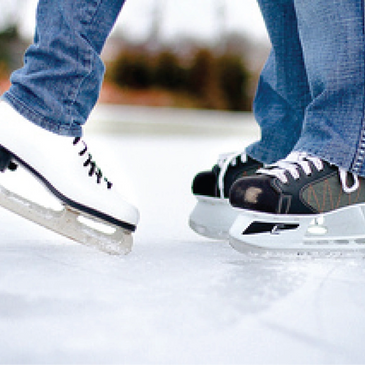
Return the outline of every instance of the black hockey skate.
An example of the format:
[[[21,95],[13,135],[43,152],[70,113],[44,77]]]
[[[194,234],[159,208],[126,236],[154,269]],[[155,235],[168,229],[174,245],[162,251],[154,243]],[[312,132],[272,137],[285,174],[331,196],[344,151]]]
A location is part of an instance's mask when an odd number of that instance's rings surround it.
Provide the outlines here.
[[[230,202],[239,214],[229,232],[231,245],[239,251],[246,252],[254,248],[269,251],[286,251],[291,250],[299,252],[328,251],[332,252],[343,251],[365,250],[365,179],[346,172],[318,158],[312,157],[304,153],[293,152],[287,158],[260,170],[253,176],[237,180],[233,185],[230,192]]]
[[[197,233],[210,238],[217,239],[228,239],[228,231],[234,220],[237,214],[229,204],[228,199],[229,191],[234,181],[243,176],[248,176],[254,173],[258,168],[263,167],[261,163],[249,157],[243,152],[221,155],[217,163],[211,170],[198,173],[193,180],[192,191],[197,199],[197,203],[189,218],[189,225]]]

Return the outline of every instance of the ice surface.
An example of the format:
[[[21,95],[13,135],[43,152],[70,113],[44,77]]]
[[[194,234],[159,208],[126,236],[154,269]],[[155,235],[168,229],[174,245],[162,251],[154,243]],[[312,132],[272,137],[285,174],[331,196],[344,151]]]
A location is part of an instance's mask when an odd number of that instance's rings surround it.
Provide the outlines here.
[[[108,177],[117,185],[124,185],[126,196],[132,196],[141,211],[141,223],[137,230],[132,253],[125,257],[114,257],[67,240],[43,229],[4,210],[0,210],[0,363],[14,363],[167,364],[345,364],[365,362],[365,264],[362,257],[350,258],[247,257],[236,252],[225,242],[212,241],[196,235],[187,225],[188,216],[196,201],[190,194],[191,179],[197,171],[211,167],[219,153],[234,150],[253,140],[253,134],[241,135],[226,132],[222,138],[216,135],[168,134],[93,134],[87,139],[96,159]]]

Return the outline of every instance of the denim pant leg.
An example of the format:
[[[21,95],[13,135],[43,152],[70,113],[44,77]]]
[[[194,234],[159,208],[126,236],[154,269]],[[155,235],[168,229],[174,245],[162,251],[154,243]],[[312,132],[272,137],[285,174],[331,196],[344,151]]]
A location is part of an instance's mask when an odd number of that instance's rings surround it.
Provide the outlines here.
[[[2,96],[19,112],[29,120],[42,127],[55,133],[70,136],[80,136],[82,132],[82,126],[86,121],[97,100],[105,70],[100,55],[103,46],[123,5],[124,0],[39,0],[37,9],[36,28],[34,42],[26,52],[23,67],[12,74],[11,79],[11,88]]]
[[[365,51],[364,28],[364,0],[318,0],[314,1],[294,0],[298,21],[298,25],[312,98],[311,102],[306,109],[302,134],[295,147],[296,150],[309,152],[349,171],[365,176],[365,126],[364,122],[365,96]]]
[[[293,0],[258,0],[265,22],[272,45],[272,50],[260,76],[254,104],[254,111],[255,117],[261,129],[261,140],[247,148],[247,153],[254,158],[266,163],[272,163],[287,156],[293,149],[301,133],[305,109],[311,100],[300,40],[298,32],[296,15]]]

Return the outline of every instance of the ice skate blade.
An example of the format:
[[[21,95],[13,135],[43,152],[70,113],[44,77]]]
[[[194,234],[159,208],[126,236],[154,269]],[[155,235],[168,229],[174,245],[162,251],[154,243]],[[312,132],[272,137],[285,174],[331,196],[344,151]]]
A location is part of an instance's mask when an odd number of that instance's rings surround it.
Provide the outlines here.
[[[336,255],[347,256],[365,255],[365,204],[360,204],[343,208],[327,213],[315,215],[276,215],[242,210],[229,231],[229,243],[233,248],[242,253],[261,253],[265,254],[272,253],[282,254],[284,253],[307,254],[323,256],[332,256]]]
[[[100,220],[64,205],[62,210],[58,211],[52,209],[48,209],[19,195],[8,190],[0,185],[0,206],[1,206],[17,214],[50,230],[90,247],[96,248],[109,254],[117,255],[128,254],[131,250],[133,242],[131,232],[122,228]],[[98,226],[104,227],[101,230]]]
[[[220,240],[228,240],[228,231],[237,216],[237,212],[229,205],[228,199],[224,199],[209,197],[197,196],[197,203],[189,218],[189,225],[191,229],[200,235],[208,238]]]

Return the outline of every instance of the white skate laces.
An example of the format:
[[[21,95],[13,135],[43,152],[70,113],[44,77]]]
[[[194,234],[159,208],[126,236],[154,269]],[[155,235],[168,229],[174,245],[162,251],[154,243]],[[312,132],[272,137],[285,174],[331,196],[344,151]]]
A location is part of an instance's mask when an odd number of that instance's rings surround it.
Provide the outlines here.
[[[93,161],[92,156],[91,154],[87,152],[88,150],[86,143],[79,137],[76,137],[73,141],[73,145],[79,147],[80,147],[79,155],[84,157],[85,155],[86,159],[83,165],[84,167],[88,167],[90,168],[88,173],[90,177],[94,176],[95,174],[97,183],[99,184],[104,181],[106,184],[108,189],[111,189],[112,185],[112,183],[105,177],[103,177],[103,174],[99,167],[97,166],[95,161]]]
[[[231,166],[235,166],[237,163],[237,158],[239,158],[243,164],[247,161],[247,156],[245,152],[239,151],[241,152],[228,153],[220,154],[218,159],[217,164],[220,168],[220,170],[218,178],[218,183],[219,193],[221,198],[224,198],[224,179],[226,172],[230,165]]]
[[[312,166],[319,171],[323,170],[324,166],[323,162],[320,158],[311,156],[304,152],[291,152],[286,158],[264,168],[260,169],[256,172],[277,178],[284,184],[288,183],[287,172],[296,180],[300,178],[299,168],[308,176],[312,173]],[[357,175],[349,173],[346,170],[339,168],[339,175],[342,187],[344,192],[349,194],[355,191],[359,188],[359,180]],[[347,178],[349,174],[352,175],[354,181],[352,186],[348,186]]]

